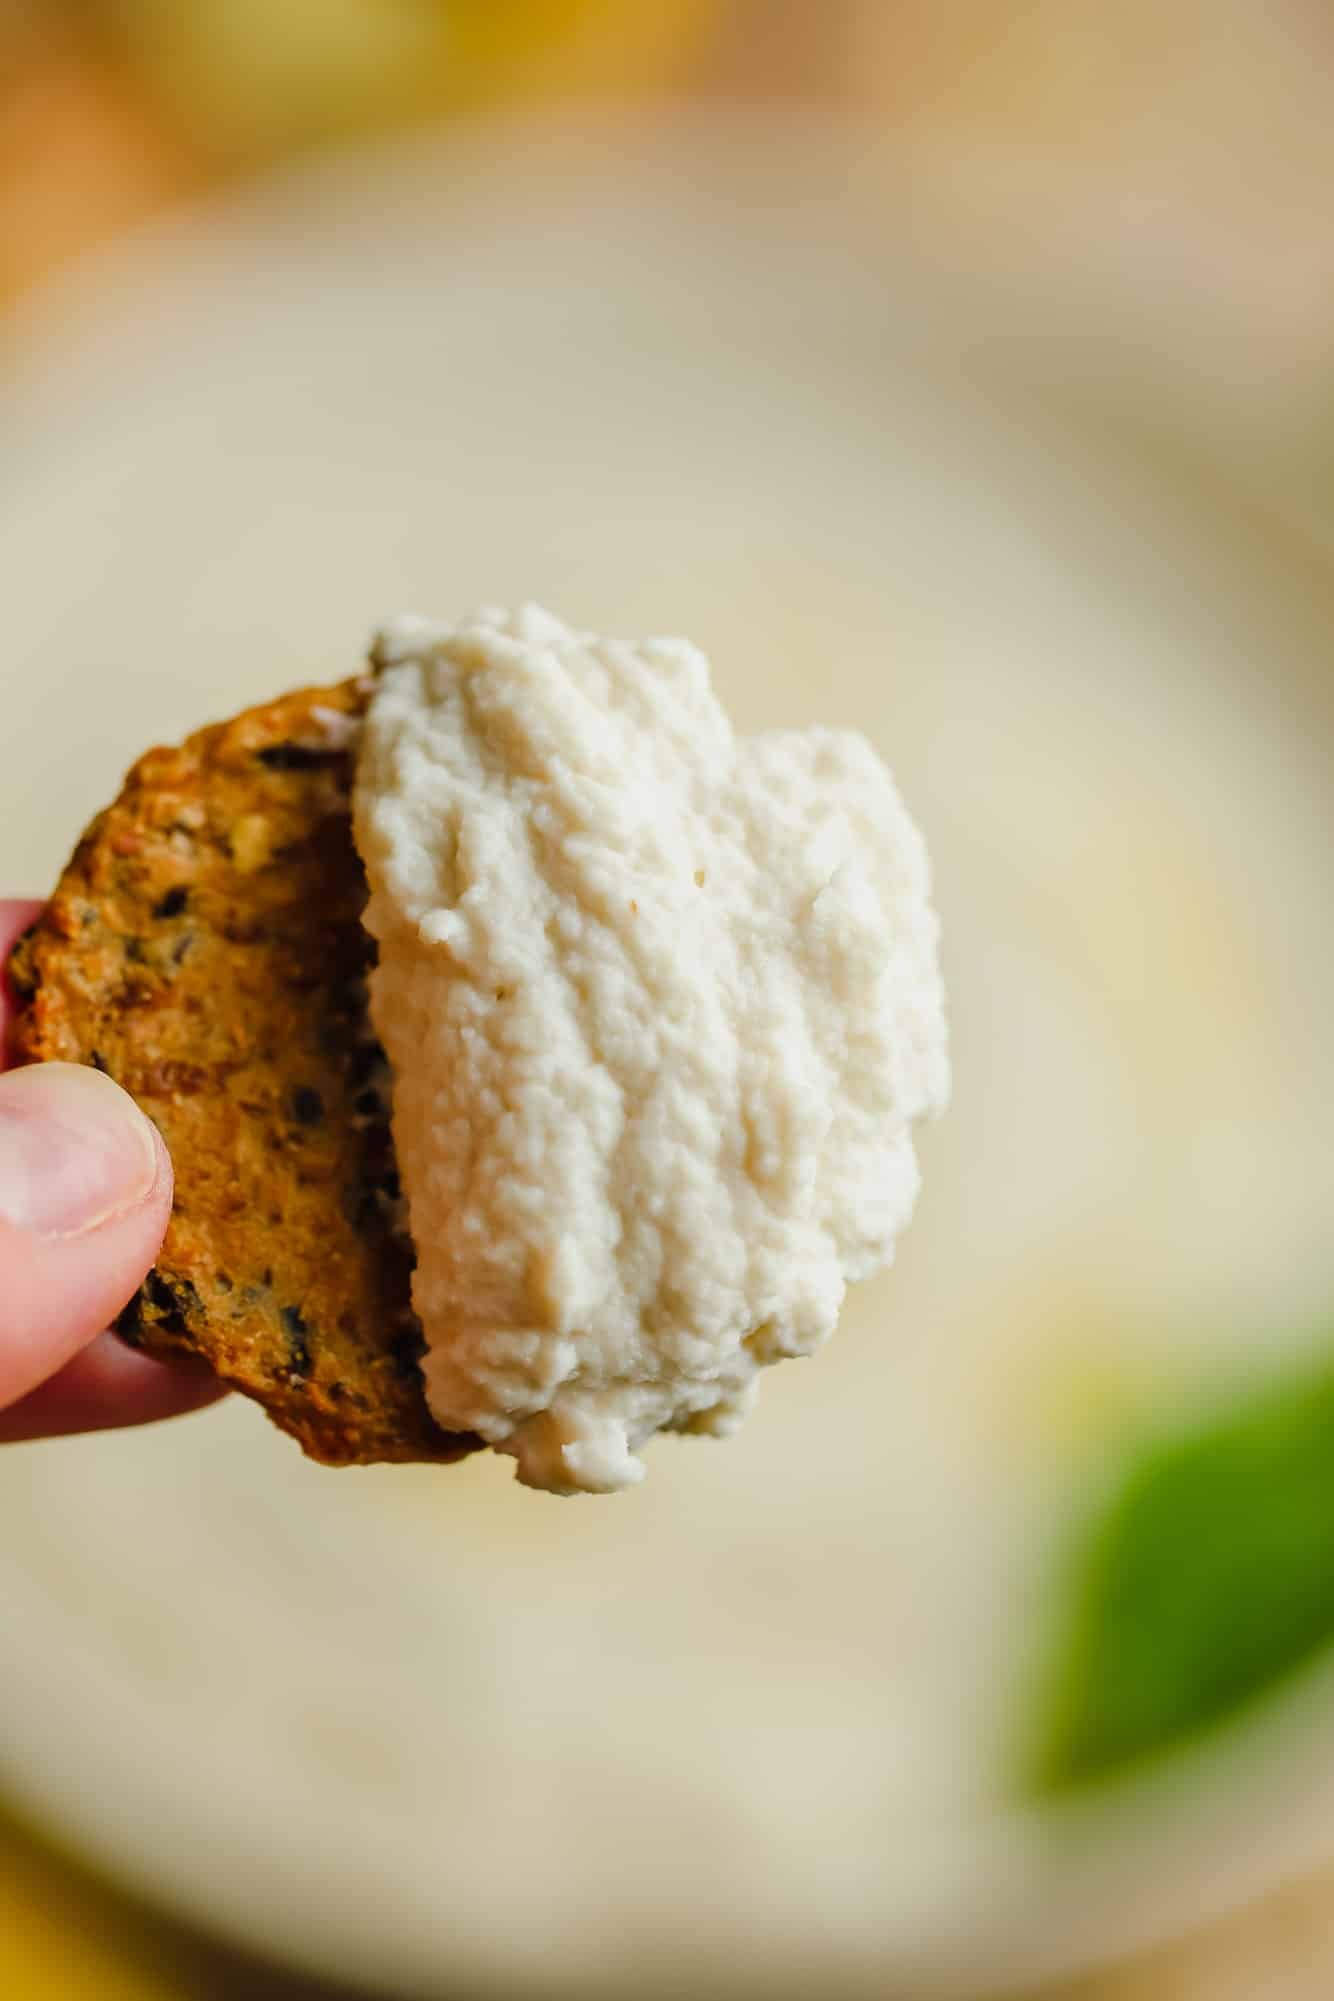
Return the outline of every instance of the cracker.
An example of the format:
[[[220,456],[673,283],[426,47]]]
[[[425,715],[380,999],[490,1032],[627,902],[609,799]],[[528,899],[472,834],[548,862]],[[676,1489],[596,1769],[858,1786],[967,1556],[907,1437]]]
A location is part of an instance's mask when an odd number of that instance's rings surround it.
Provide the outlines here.
[[[367,1022],[365,981],[374,948],[360,921],[367,888],[351,834],[352,747],[365,684],[296,691],[138,760],[117,800],[87,829],[44,912],[10,955],[17,1059],[93,1063],[124,1085],[163,1132],[176,1166],[175,1208],[158,1262],[117,1322],[122,1338],[155,1354],[199,1353],[222,1379],[258,1402],[312,1457],[330,1464],[458,1458],[478,1441],[439,1430],[427,1409],[418,1362],[422,1338],[410,1304],[411,1257],[388,1124],[387,1068]]]

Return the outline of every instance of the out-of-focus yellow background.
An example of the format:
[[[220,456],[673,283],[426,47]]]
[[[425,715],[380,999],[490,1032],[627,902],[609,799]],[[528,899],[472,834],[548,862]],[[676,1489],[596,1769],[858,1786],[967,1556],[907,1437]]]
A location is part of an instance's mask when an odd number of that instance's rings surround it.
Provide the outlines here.
[[[1137,381],[1124,407],[1106,382],[1112,428],[1183,423],[1178,478],[1231,489],[1237,517],[1334,582],[1328,419],[1334,392],[1334,15],[1303,0],[876,0],[147,0],[12,0],[0,5],[0,313],[66,264],[145,220],[296,153],[400,125],[468,121],[588,98],[633,104],[643,120],[684,96],[759,100],[794,117],[815,106],[871,126],[895,188],[911,187],[918,228],[950,258],[995,268],[998,288],[1025,261],[1067,257],[1073,311],[1122,316]],[[319,1991],[217,1950],[125,1901],[16,1820],[0,1816],[0,1992],[104,2001],[315,1995]],[[1323,1917],[1330,1885],[1284,1893],[1205,1940],[1157,1955],[1136,1971],[1062,1991],[1086,1996],[1316,1994],[1334,1986],[1334,1929]],[[1173,413],[1154,403],[1154,328],[1139,319],[1146,291],[1168,318],[1179,304],[1212,330],[1188,389],[1172,378]]]

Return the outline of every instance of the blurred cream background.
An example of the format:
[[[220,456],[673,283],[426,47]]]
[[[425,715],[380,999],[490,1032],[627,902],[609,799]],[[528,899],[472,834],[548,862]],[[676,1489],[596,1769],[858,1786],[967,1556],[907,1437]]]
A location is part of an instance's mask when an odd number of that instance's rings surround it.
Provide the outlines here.
[[[1334,30],[1319,7],[1240,0],[1133,0],[1112,10],[1083,0],[947,0],[614,4],[614,0],[294,1],[278,10],[258,0],[91,0],[64,8],[30,3],[0,13],[0,294],[21,317],[41,280],[138,222],[300,151],[401,124],[536,115],[595,97],[649,123],[683,96],[761,103],[800,124],[816,110],[866,122],[874,134],[885,210],[945,291],[957,279],[970,316],[952,329],[960,367],[998,381],[1039,426],[1069,410],[1109,463],[1149,463],[1173,506],[1208,514],[1213,535],[1264,557],[1304,606],[1334,610],[1329,482],[1334,466],[1334,129],[1326,111],[1334,78]],[[169,1997],[310,1993],[136,1913],[15,1822],[0,1822],[0,1981],[14,1994]],[[1259,1995],[1305,2001],[1334,1979],[1328,1883],[1317,1883],[1135,1968],[1061,1989],[1068,1998]],[[1300,691],[1305,714],[1330,719],[1327,688]]]

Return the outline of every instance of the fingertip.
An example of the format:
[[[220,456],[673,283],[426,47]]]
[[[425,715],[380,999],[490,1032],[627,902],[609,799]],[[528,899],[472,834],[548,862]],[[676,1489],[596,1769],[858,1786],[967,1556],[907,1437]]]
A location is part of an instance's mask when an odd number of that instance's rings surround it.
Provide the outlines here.
[[[30,1066],[0,1079],[0,1405],[25,1395],[97,1336],[130,1297],[157,1256],[171,1212],[172,1174],[167,1149],[155,1127],[121,1088],[95,1070],[53,1063]]]
[[[155,1125],[122,1087],[91,1066],[54,1062],[28,1065],[0,1079],[0,1405],[18,1398],[0,1426],[32,1422],[32,1398],[63,1399],[79,1391],[89,1412],[91,1391],[99,1385],[103,1408],[140,1413],[97,1422],[141,1422],[214,1400],[222,1390],[207,1368],[163,1363],[135,1355],[100,1332],[135,1290],[159,1252],[171,1213],[174,1175],[168,1150]],[[36,899],[0,899],[0,1072],[5,1069],[8,1026],[4,963],[12,946],[44,908]]]
[[[154,1423],[187,1414],[211,1405],[227,1394],[226,1387],[202,1360],[190,1357],[162,1360],[135,1352],[112,1333],[102,1333],[57,1373],[0,1414],[0,1444]]]

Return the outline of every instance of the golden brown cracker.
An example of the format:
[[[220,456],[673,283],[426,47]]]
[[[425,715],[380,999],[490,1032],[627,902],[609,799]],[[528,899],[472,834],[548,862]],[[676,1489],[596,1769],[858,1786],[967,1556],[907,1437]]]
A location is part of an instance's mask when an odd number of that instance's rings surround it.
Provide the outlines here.
[[[401,1200],[387,1118],[388,1073],[367,1021],[365,979],[374,948],[360,921],[367,889],[350,830],[351,738],[365,700],[361,683],[297,691],[138,760],[117,799],[84,834],[48,906],[10,956],[17,1058],[95,1063],[124,1086],[162,1130],[176,1166],[175,1206],[160,1259],[118,1321],[123,1338],[154,1353],[201,1353],[223,1379],[255,1400],[315,1458],[330,1463],[455,1459],[478,1442],[440,1431],[426,1406],[418,1361],[422,1339],[410,1306],[411,1247],[398,1222]]]

